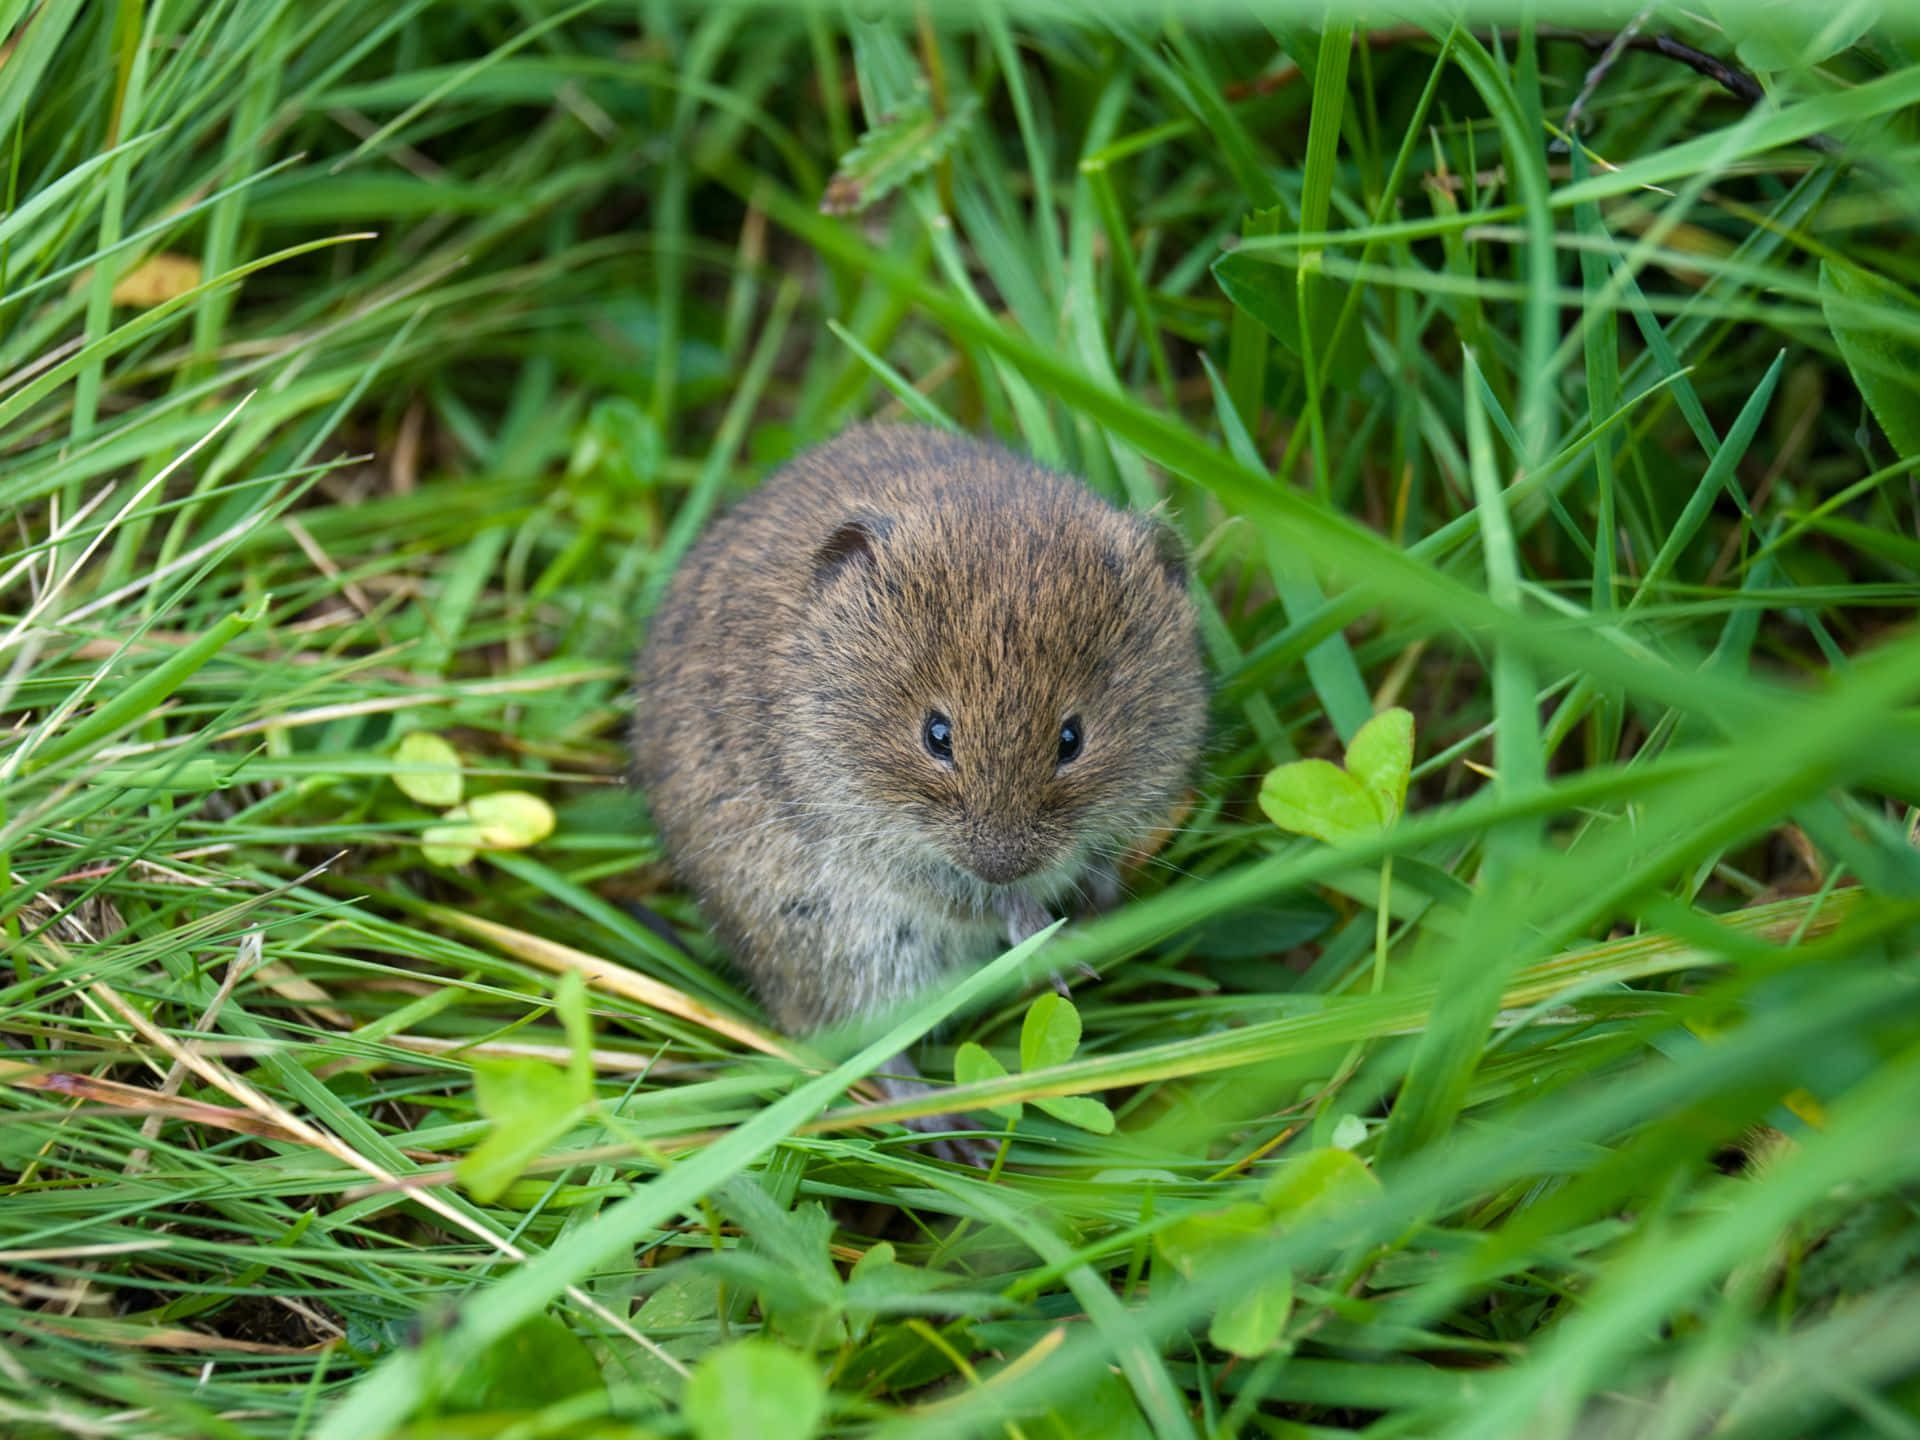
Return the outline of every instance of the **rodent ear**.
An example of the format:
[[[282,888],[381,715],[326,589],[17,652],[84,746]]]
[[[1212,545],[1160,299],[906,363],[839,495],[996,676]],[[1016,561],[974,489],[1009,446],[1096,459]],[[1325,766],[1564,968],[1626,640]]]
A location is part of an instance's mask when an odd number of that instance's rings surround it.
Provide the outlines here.
[[[852,565],[872,566],[877,550],[892,528],[892,521],[885,516],[865,513],[850,517],[837,526],[815,552],[813,559],[813,580],[816,588],[824,586]]]
[[[1162,512],[1157,510],[1142,516],[1144,536],[1150,552],[1173,587],[1185,591],[1189,581],[1189,558],[1185,541]]]

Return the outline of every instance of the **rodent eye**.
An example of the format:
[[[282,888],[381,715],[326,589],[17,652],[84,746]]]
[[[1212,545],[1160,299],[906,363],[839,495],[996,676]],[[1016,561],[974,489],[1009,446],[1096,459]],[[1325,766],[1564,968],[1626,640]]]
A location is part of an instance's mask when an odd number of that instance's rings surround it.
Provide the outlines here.
[[[937,759],[950,764],[953,759],[951,721],[938,711],[929,711],[923,729],[923,741],[929,753]]]
[[[1076,759],[1081,751],[1083,740],[1082,720],[1077,714],[1067,718],[1061,725],[1058,744],[1058,763],[1064,765]]]

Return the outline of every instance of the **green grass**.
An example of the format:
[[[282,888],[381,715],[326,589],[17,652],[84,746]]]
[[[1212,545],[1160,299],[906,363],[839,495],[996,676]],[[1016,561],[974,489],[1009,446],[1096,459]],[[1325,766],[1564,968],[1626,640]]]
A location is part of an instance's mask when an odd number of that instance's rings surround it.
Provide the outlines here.
[[[1754,108],[1670,57],[1629,49],[1585,100],[1578,146],[1554,147],[1597,54],[1563,35],[1242,7],[834,8],[20,0],[0,4],[0,140],[0,947],[0,1433],[9,1436],[1307,1436],[1920,1435],[1920,634],[1920,36],[1898,6],[1823,7],[1819,34],[1763,34],[1730,2],[1646,23],[1760,76]],[[825,1057],[773,1037],[720,962],[623,783],[626,665],[651,607],[704,520],[797,447],[875,413],[996,433],[1135,506],[1167,500],[1196,550],[1217,725],[1193,807],[1117,909],[1009,955]],[[1273,766],[1327,756],[1392,704],[1418,726],[1406,817],[1339,848],[1281,831],[1257,803]],[[455,749],[465,798],[526,791],[552,807],[552,834],[454,866],[431,862],[424,734]],[[1005,1067],[921,1102],[877,1104],[857,1083],[909,1041],[935,1077],[972,1041]],[[897,1122],[959,1109],[1004,1146],[991,1175],[935,1160]],[[1038,977],[1078,965],[1079,1045],[1021,1033]],[[159,255],[191,258],[203,278],[129,304],[114,290]],[[1064,1095],[1103,1099],[1118,1125],[1100,1136],[1040,1107]],[[690,955],[635,918],[636,901],[670,921]]]

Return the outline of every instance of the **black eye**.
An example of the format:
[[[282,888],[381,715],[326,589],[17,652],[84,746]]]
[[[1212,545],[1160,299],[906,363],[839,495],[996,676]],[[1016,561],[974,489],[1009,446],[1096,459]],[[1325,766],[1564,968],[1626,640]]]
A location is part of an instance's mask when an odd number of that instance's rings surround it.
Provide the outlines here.
[[[1081,718],[1075,714],[1063,722],[1059,732],[1058,755],[1058,763],[1065,764],[1074,760],[1081,753],[1083,732]]]
[[[923,729],[923,742],[931,755],[944,762],[951,763],[953,758],[952,743],[952,726],[947,717],[936,711],[928,713]]]

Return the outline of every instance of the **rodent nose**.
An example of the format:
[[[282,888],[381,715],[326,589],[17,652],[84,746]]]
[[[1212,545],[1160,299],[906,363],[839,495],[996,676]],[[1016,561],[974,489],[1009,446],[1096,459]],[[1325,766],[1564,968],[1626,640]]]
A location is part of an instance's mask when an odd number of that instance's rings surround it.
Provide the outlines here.
[[[980,879],[990,884],[1006,884],[1028,875],[1042,867],[1042,858],[1036,845],[1009,837],[997,836],[978,839],[970,847],[966,866]]]

